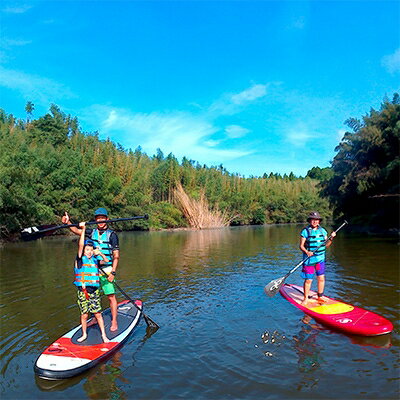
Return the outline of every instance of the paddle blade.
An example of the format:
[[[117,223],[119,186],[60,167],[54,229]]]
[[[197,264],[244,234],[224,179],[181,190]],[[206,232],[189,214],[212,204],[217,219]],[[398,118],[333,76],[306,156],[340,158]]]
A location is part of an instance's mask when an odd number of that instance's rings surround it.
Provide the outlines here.
[[[42,225],[38,226],[35,226],[26,228],[21,231],[21,238],[26,241],[35,240],[36,240],[53,233],[57,228],[57,226],[55,225]]]
[[[153,333],[160,328],[158,324],[154,322],[151,318],[144,314],[143,315],[143,316],[148,327]]]
[[[287,277],[283,277],[272,281],[267,285],[265,286],[264,290],[267,296],[272,297],[278,292],[280,288],[283,284],[286,278]]]

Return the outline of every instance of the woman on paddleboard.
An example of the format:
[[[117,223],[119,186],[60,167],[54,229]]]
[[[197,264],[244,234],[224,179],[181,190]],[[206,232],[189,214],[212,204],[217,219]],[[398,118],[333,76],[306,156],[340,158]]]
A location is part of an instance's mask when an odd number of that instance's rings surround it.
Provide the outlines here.
[[[307,219],[309,225],[301,231],[300,238],[300,249],[303,253],[303,259],[307,259],[303,265],[301,276],[304,278],[304,298],[301,304],[306,305],[308,301],[309,292],[311,288],[312,280],[315,273],[317,277],[317,285],[318,301],[321,305],[324,301],[322,298],[325,284],[325,251],[332,243],[332,239],[336,236],[336,232],[333,231],[328,241],[328,235],[326,230],[319,225],[322,219],[318,212],[315,211],[310,213]]]
[[[85,240],[86,227],[84,221],[79,224],[81,232],[78,248],[78,253],[76,258],[74,267],[75,277],[74,283],[77,287],[77,302],[79,306],[81,314],[82,336],[76,340],[82,343],[87,337],[87,321],[90,313],[92,313],[96,319],[101,332],[102,339],[106,343],[110,342],[105,333],[104,321],[101,312],[100,289],[100,276],[99,265],[109,262],[108,258],[97,249],[94,249],[93,241],[89,240]],[[102,261],[98,261],[98,257],[102,258]]]

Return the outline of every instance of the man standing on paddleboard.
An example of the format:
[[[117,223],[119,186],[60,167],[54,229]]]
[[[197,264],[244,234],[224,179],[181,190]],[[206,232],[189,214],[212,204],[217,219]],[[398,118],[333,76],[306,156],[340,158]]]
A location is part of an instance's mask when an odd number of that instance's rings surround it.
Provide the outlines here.
[[[112,317],[112,321],[110,330],[114,331],[118,330],[117,313],[117,300],[115,294],[115,287],[113,283],[118,265],[120,253],[119,250],[119,240],[117,234],[108,228],[107,222],[108,218],[108,211],[104,208],[98,208],[95,212],[95,221],[100,222],[95,229],[86,229],[86,237],[90,238],[94,243],[95,247],[99,249],[110,261],[101,268],[109,275],[107,276],[100,276],[100,282],[103,293],[109,298]],[[82,230],[74,226],[69,228],[75,235],[80,235]],[[62,219],[63,224],[71,224],[69,216],[66,212]],[[93,320],[94,324],[96,322],[94,318]]]
[[[321,305],[324,301],[322,298],[325,285],[325,251],[332,243],[332,239],[336,236],[336,232],[333,231],[328,241],[328,235],[326,230],[319,225],[322,219],[319,213],[314,211],[309,214],[307,220],[310,224],[300,232],[300,249],[303,253],[303,259],[307,259],[303,265],[301,276],[304,278],[304,298],[301,304],[306,305],[308,301],[309,292],[311,288],[312,280],[315,272],[317,276],[317,285],[318,301]]]

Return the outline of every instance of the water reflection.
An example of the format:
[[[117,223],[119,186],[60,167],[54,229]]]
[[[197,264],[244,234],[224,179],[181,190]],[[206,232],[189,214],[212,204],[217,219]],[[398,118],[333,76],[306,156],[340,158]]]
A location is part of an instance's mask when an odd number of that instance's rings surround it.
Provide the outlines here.
[[[359,336],[351,335],[347,335],[351,341],[353,343],[361,346],[365,346],[377,348],[383,348],[387,349],[391,347],[392,345],[391,338],[392,340],[392,334],[387,334],[383,335],[375,336],[371,337]]]
[[[298,356],[298,367],[300,372],[307,373],[318,369],[323,361],[320,357],[320,353],[322,348],[317,341],[317,337],[320,329],[318,325],[312,322],[312,318],[307,315],[305,315],[302,320],[304,324],[298,334],[293,337],[295,350]]]
[[[301,378],[297,385],[297,390],[301,391],[306,388],[308,389],[317,385],[319,380],[318,370],[319,370],[322,364],[324,364],[324,360],[321,355],[323,348],[317,341],[318,335],[321,328],[318,324],[312,322],[312,318],[306,314],[302,319],[303,324],[299,333],[293,337],[294,347],[298,357],[298,369],[301,374]]]
[[[306,319],[299,327],[299,317],[302,313],[278,295],[267,299],[262,290],[265,284],[283,275],[299,261],[298,238],[300,226],[282,226],[229,228],[220,230],[169,232],[128,232],[120,234],[121,256],[118,278],[121,287],[132,297],[141,297],[146,311],[161,327],[141,352],[137,336],[104,364],[78,377],[58,382],[35,380],[32,367],[37,356],[49,343],[69,330],[76,321],[77,312],[70,270],[77,246],[68,237],[18,244],[7,244],[0,249],[2,309],[0,351],[1,380],[0,397],[11,399],[25,397],[51,399],[55,390],[64,398],[136,398],[140,392],[142,398],[203,398],[216,399],[239,398],[273,398],[324,397],[347,398],[354,394],[360,398],[396,398],[398,394],[398,269],[398,247],[384,241],[346,237],[345,231],[330,249],[327,295],[370,309],[391,319],[397,325],[391,337],[364,338],[350,337],[325,329]],[[300,274],[291,274],[290,283],[301,284]],[[143,320],[136,333],[143,333],[146,326]]]
[[[109,361],[94,368],[84,373],[72,378],[59,380],[50,380],[41,378],[35,375],[35,382],[38,388],[42,391],[48,392],[61,391],[75,386],[84,380],[83,387],[88,397],[94,399],[102,398],[101,399],[115,398],[122,399],[126,397],[122,390],[118,387],[116,381],[118,377],[123,383],[128,381],[121,376],[122,372],[122,363],[121,361],[122,353],[119,351],[112,356]]]
[[[122,371],[121,352],[117,352],[107,364],[102,364],[96,369],[94,373],[90,374],[83,385],[83,387],[89,399],[123,399],[128,398],[126,394],[119,386],[119,381],[125,383],[129,383],[128,379],[124,378]]]

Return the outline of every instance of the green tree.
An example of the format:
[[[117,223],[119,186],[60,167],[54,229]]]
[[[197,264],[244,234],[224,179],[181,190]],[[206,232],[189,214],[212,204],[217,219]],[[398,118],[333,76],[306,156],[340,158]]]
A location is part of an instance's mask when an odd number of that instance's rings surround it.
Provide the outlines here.
[[[392,102],[385,100],[378,111],[371,109],[369,115],[364,116],[362,122],[354,118],[349,119],[345,122],[354,132],[346,132],[341,142],[335,150],[338,152],[332,163],[334,175],[324,183],[324,192],[335,206],[336,215],[344,214],[356,222],[377,224],[388,227],[397,227],[399,219],[400,147],[400,112],[399,95],[395,94]]]
[[[26,103],[25,110],[27,114],[27,123],[29,123],[32,117],[33,112],[35,108],[33,103],[30,101],[29,101]]]

